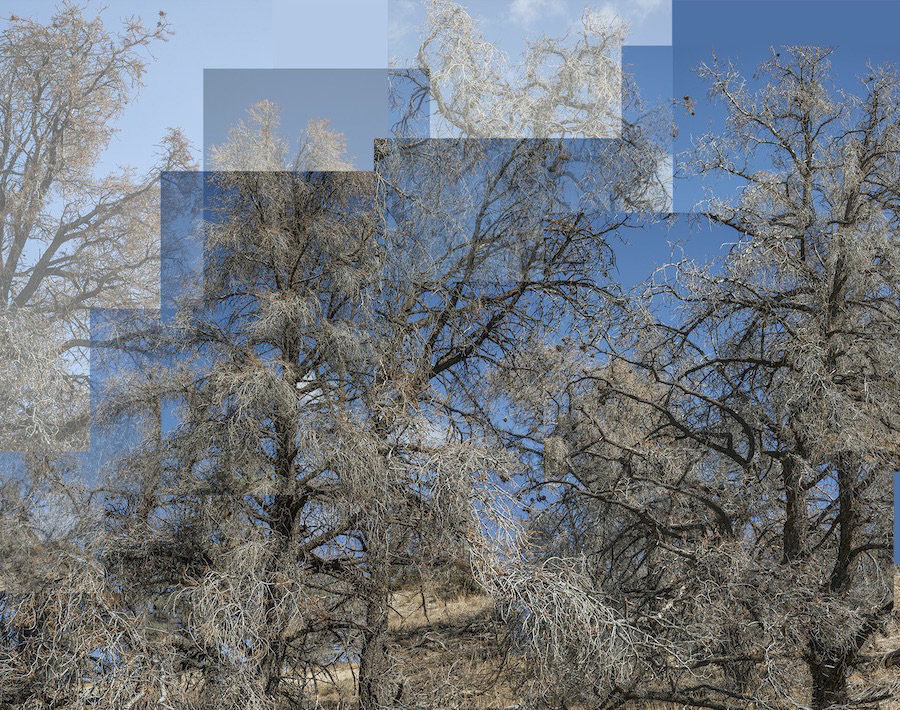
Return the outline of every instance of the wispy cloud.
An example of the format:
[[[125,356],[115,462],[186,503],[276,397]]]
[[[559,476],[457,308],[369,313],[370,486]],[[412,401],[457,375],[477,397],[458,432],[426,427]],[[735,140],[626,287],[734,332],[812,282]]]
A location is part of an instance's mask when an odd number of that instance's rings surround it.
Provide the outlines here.
[[[540,19],[555,15],[567,15],[566,3],[562,0],[512,0],[508,8],[508,15],[511,21],[525,28],[529,28]]]
[[[672,0],[613,0],[587,8],[588,12],[604,24],[622,24],[628,28],[630,34],[649,21],[658,23],[670,10]]]
[[[590,18],[596,20],[596,24],[603,26],[610,26],[619,25],[625,23],[625,18],[622,12],[612,3],[604,3],[603,5],[586,8],[586,15]]]
[[[388,25],[388,35],[389,46],[393,48],[401,44],[404,39],[418,29],[418,23],[422,8],[413,0],[392,0],[389,4]]]
[[[639,21],[646,18],[655,12],[663,8],[663,6],[669,4],[672,0],[632,0],[624,4],[624,13]]]

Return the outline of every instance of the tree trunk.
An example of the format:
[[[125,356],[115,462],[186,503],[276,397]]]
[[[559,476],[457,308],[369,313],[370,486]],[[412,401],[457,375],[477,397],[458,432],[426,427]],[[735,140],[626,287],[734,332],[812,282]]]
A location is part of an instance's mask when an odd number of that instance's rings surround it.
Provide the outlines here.
[[[826,710],[830,708],[841,707],[846,704],[848,699],[847,688],[847,666],[843,658],[836,658],[810,664],[810,669],[812,684],[812,710]]]
[[[360,657],[359,678],[359,710],[381,710],[390,707],[389,696],[389,666],[387,641],[388,623],[388,605],[386,596],[374,595],[367,604],[365,629]]]
[[[273,518],[272,533],[276,540],[276,545],[273,551],[273,557],[266,570],[266,578],[271,579],[273,575],[281,569],[285,562],[285,555],[290,543],[290,532],[293,522],[293,517],[289,496],[275,495],[269,511]],[[269,628],[270,634],[265,655],[261,662],[260,669],[261,678],[266,695],[274,699],[279,693],[285,644],[278,627],[273,626]],[[269,583],[266,588],[265,599],[265,614],[268,621],[274,625],[278,608],[283,602],[283,597],[277,586]]]
[[[370,523],[370,531],[366,538],[366,547],[369,564],[369,575],[363,590],[366,612],[359,666],[359,710],[380,710],[391,707],[390,695],[391,683],[388,649],[389,571],[389,552],[382,517],[376,513]]]
[[[294,441],[296,425],[291,412],[282,412],[276,423],[277,445],[275,461],[276,484],[278,488],[267,507],[273,540],[272,559],[266,571],[266,577],[270,580],[279,571],[289,574],[295,565],[289,553],[294,543],[294,524],[302,506],[294,492],[292,484],[293,463],[297,453]],[[266,695],[275,699],[279,693],[287,645],[282,628],[271,625],[268,649],[262,661],[260,670]],[[284,604],[283,594],[274,583],[266,586],[265,611],[267,619],[274,625],[279,608]],[[291,353],[286,351],[285,356],[290,362]],[[296,387],[296,380],[289,380],[292,387]]]
[[[365,627],[359,654],[359,710],[380,710],[391,707],[390,694],[391,682],[388,652],[388,608],[390,601],[390,560],[383,513],[373,511],[369,524],[369,530],[366,536],[366,551],[368,558],[369,576],[362,590],[366,607]]]
[[[392,707],[391,690],[391,665],[388,653],[388,613],[390,601],[391,561],[388,508],[391,502],[387,486],[383,491],[375,495],[376,505],[367,511],[367,519],[362,531],[368,575],[360,590],[365,608],[365,621],[360,652],[358,688],[358,710],[381,710]],[[374,429],[380,439],[387,441],[392,428],[389,421],[379,415],[376,419]],[[385,461],[385,470],[390,470],[390,462]]]
[[[807,502],[803,486],[801,462],[795,454],[785,454],[780,459],[782,470],[782,477],[786,503],[785,508],[785,521],[783,531],[783,559],[785,563],[790,564],[805,557],[807,553],[807,537],[809,523],[807,513]]]

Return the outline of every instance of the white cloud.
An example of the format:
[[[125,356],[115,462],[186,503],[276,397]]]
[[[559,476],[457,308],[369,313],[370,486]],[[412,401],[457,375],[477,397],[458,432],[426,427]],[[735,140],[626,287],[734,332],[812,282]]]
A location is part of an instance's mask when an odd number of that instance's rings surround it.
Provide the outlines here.
[[[296,383],[296,388],[300,397],[299,406],[312,405],[319,401],[323,395],[322,391],[319,387],[310,388],[310,385],[316,383],[318,379],[317,374],[311,370],[304,375],[301,380]]]
[[[621,17],[621,13],[615,6],[613,3],[605,3],[601,6],[592,8],[588,12],[607,22],[611,22]]]
[[[671,2],[671,0],[631,0],[627,6],[632,10],[631,14],[637,19],[642,20]]]
[[[511,21],[527,29],[540,19],[553,15],[566,15],[566,6],[563,0],[512,0],[509,6],[508,13]]]
[[[588,8],[586,11],[590,19],[596,21],[598,26],[611,26],[623,24],[624,19],[620,11],[611,3],[606,3],[599,7]]]
[[[412,0],[390,0],[388,8],[388,36],[389,52],[395,52],[409,40],[418,40],[418,31],[424,20],[424,8],[422,4]]]
[[[637,44],[661,44],[670,43],[671,29],[671,0],[612,0],[591,7],[586,11],[603,24],[621,24],[628,28],[628,41]]]

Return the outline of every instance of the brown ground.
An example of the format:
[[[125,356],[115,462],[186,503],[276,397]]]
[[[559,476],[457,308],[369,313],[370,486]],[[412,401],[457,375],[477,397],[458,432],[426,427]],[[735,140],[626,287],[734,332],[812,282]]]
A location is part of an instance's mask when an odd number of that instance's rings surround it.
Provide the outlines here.
[[[429,590],[416,588],[397,592],[393,596],[389,619],[389,625],[397,659],[405,679],[406,692],[449,700],[451,696],[462,701],[461,705],[476,710],[501,710],[515,705],[516,699],[502,679],[502,661],[497,643],[493,604],[488,596],[464,592],[445,599]],[[357,667],[353,664],[338,669],[331,678],[319,677],[319,702],[329,710],[343,710],[351,706]]]
[[[462,592],[448,598],[442,598],[427,590],[411,589],[395,593],[390,614],[390,627],[409,690],[419,693],[426,689],[447,700],[451,694],[464,701],[461,705],[477,710],[503,710],[516,706],[517,697],[504,679],[505,669],[497,649],[493,607],[490,599],[484,595]],[[886,634],[875,639],[864,653],[874,659],[872,665],[874,678],[885,684],[900,682],[900,667],[886,668],[880,666],[877,661],[891,651],[900,649],[900,611],[896,611]],[[342,710],[351,707],[356,668],[349,666],[337,670],[332,679],[321,678],[320,701],[327,710]],[[871,706],[869,710],[900,710],[900,700],[887,700]],[[654,703],[649,705],[629,707],[628,710],[675,710],[680,706]],[[895,603],[900,601],[900,566],[895,570],[894,587]],[[850,683],[862,680],[857,675]]]

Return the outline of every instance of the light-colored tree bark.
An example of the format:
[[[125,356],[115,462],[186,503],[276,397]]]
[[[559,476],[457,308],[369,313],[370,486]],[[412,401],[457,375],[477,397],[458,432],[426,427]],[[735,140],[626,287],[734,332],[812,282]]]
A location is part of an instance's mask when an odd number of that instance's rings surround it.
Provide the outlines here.
[[[4,18],[0,38],[0,378],[0,449],[17,453],[3,456],[0,540],[3,560],[0,587],[0,703],[5,707],[75,707],[83,685],[97,672],[99,650],[105,643],[140,644],[130,613],[107,583],[99,559],[103,537],[92,507],[91,491],[78,481],[76,466],[64,453],[87,446],[89,313],[90,307],[152,307],[158,303],[159,171],[190,165],[189,151],[179,131],[165,135],[156,165],[144,175],[125,169],[103,176],[97,168],[124,109],[142,82],[148,49],[171,33],[163,15],[149,28],[136,18],[126,20],[119,32],[109,31],[98,18],[86,17],[81,6],[66,3],[45,23],[14,16]],[[108,695],[109,707],[123,707],[135,696],[131,663],[123,663],[117,688]]]
[[[136,18],[126,21],[118,35],[108,31],[99,19],[85,17],[80,7],[64,5],[46,25],[19,16],[6,20],[0,36],[0,301],[5,367],[23,374],[22,380],[4,379],[0,448],[17,451],[30,447],[64,450],[83,447],[87,421],[86,348],[89,344],[89,307],[152,307],[159,299],[158,177],[161,170],[180,169],[192,163],[184,139],[177,130],[164,137],[157,164],[144,177],[129,169],[100,177],[95,169],[115,130],[115,123],[143,80],[148,46],[166,39],[171,32],[162,14],[155,26],[147,27]],[[33,367],[72,374],[65,380],[50,376],[45,387],[33,387],[34,379],[25,372]],[[34,341],[30,344],[13,337],[18,327],[41,320],[45,325],[33,329]]]
[[[633,644],[632,675],[625,681],[578,686],[595,700],[667,701],[697,707],[777,707],[792,700],[818,710],[858,705],[892,697],[897,685],[875,677],[863,647],[888,620],[891,607],[891,477],[897,466],[898,238],[898,83],[891,72],[871,67],[858,95],[834,93],[828,82],[827,50],[786,47],[761,66],[758,94],[735,70],[716,65],[702,69],[728,113],[727,129],[702,141],[696,163],[703,177],[729,175],[745,185],[733,202],[711,197],[704,216],[733,231],[735,243],[721,261],[704,265],[684,261],[670,267],[671,278],[650,282],[647,299],[627,308],[616,341],[585,340],[589,360],[558,356],[547,367],[558,374],[523,388],[525,412],[553,403],[552,423],[531,433],[542,446],[541,486],[551,503],[534,521],[548,554],[564,552],[594,570],[595,587],[642,636],[659,642],[666,651],[649,655],[650,645]],[[582,643],[578,629],[572,629],[571,645]]]
[[[578,28],[567,38],[544,37],[529,43],[519,63],[514,63],[496,46],[482,36],[473,17],[461,5],[449,0],[429,0],[427,24],[415,61],[417,71],[405,75],[419,87],[412,95],[409,105],[412,110],[422,110],[421,98],[426,95],[433,104],[432,135],[439,137],[465,136],[475,138],[559,138],[564,137],[607,138],[620,136],[622,128],[623,78],[621,67],[621,49],[625,34],[624,24],[591,9],[585,10]]]
[[[567,317],[598,318],[607,306],[605,237],[630,219],[608,207],[613,197],[645,206],[640,179],[653,179],[653,151],[632,156],[630,173],[594,159],[618,150],[608,143],[586,143],[574,151],[563,141],[397,141],[383,143],[377,172],[221,171],[210,176],[204,289],[195,301],[186,300],[174,326],[126,335],[120,345],[176,359],[148,384],[142,371],[113,386],[111,403],[122,410],[162,397],[181,404],[181,419],[173,432],[122,461],[112,554],[118,574],[137,591],[149,577],[158,590],[141,601],[166,609],[185,626],[170,641],[192,649],[190,658],[205,658],[206,696],[261,708],[316,694],[310,680],[358,658],[358,701],[361,709],[414,705],[388,626],[389,602],[401,579],[487,549],[480,510],[497,510],[510,459],[492,433],[489,374],[506,351],[529,347],[534,330],[563,326]],[[214,154],[219,158],[264,153],[274,164],[291,165],[278,145],[274,108],[266,104]],[[156,547],[169,552],[150,562],[145,551]]]

